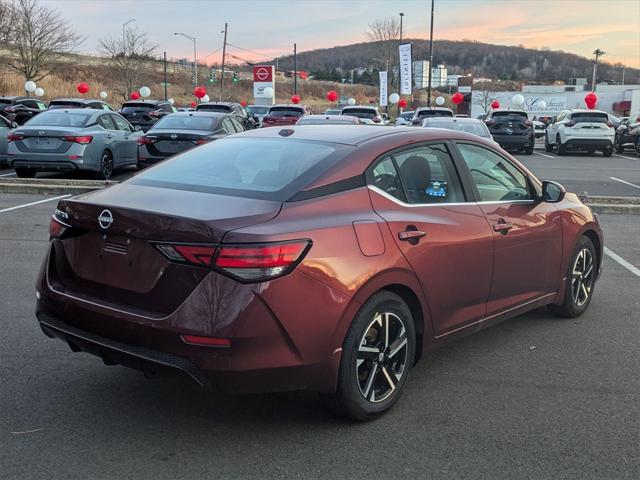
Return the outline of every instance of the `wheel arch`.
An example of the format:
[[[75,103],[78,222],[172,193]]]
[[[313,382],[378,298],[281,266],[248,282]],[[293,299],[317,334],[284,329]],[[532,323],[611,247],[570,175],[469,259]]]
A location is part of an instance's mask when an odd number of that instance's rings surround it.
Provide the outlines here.
[[[596,231],[592,229],[587,229],[581,234],[588,238],[593,244],[595,248],[596,252],[596,256],[598,271],[599,271],[602,264],[603,256],[603,247],[602,240]]]
[[[414,323],[416,335],[416,339],[414,365],[418,363],[422,355],[424,340],[424,330],[425,322],[423,308],[417,296],[413,290],[407,286],[402,284],[394,283],[384,287],[379,291],[388,291],[397,295],[403,299],[411,311]]]

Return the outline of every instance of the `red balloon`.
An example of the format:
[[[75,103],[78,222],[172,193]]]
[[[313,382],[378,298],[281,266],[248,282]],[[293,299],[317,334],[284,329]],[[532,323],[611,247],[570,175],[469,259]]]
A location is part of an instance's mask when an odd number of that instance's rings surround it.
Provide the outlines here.
[[[197,104],[195,101],[193,101],[190,103],[190,107],[192,108],[196,108]]]
[[[593,92],[589,92],[585,97],[584,99],[585,103],[586,104],[588,109],[594,109],[596,106],[598,99],[597,95]]]
[[[301,99],[302,98],[298,95],[293,95],[291,98],[291,102],[295,104],[296,104],[300,103]]]
[[[492,109],[496,109],[500,108],[500,102],[496,100],[495,100],[491,102],[491,107]]]
[[[84,82],[79,82],[76,87],[77,91],[81,94],[86,94],[89,90],[89,86],[88,84]]]
[[[200,99],[204,97],[206,94],[206,88],[202,86],[198,86],[194,88],[193,92],[194,96]]]
[[[248,104],[248,102],[244,100],[240,102],[240,103],[242,107],[246,107]]]
[[[374,104],[378,102],[377,101],[375,98],[371,98],[369,101],[370,104]]]
[[[337,100],[339,96],[337,92],[332,90],[327,93],[326,98],[331,102],[333,102]]]
[[[133,91],[132,93],[131,91],[130,98],[133,100],[138,100],[140,97],[140,95],[138,91]]]
[[[405,108],[407,105],[408,104],[406,99],[400,99],[398,103],[398,106],[401,108]]]
[[[451,101],[455,104],[457,105],[462,103],[464,100],[464,95],[458,92],[457,92],[451,97]]]

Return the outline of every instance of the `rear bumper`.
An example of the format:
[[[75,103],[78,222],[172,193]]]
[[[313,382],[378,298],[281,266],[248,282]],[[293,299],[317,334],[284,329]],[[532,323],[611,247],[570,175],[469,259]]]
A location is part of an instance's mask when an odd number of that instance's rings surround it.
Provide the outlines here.
[[[151,166],[156,164],[169,158],[171,158],[168,156],[166,157],[152,157],[138,158],[137,163],[138,167],[143,168]]]
[[[8,162],[11,167],[15,169],[20,168],[40,171],[45,172],[70,172],[80,169],[80,165],[77,164],[70,161],[48,161],[22,160],[15,160],[13,159]]]
[[[535,138],[534,134],[528,135],[502,135],[498,134],[493,136],[494,141],[501,145],[503,147],[520,147],[520,148],[534,145]]]
[[[569,149],[607,149],[613,147],[613,139],[603,138],[568,138],[564,144],[565,147]]]

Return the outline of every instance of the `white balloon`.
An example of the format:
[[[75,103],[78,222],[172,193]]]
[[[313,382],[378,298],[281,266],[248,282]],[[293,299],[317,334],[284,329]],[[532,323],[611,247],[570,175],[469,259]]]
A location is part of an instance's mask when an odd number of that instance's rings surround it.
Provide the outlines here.
[[[512,97],[511,102],[513,105],[519,107],[523,105],[525,101],[525,100],[524,96],[520,94],[517,94]]]
[[[389,97],[388,99],[391,104],[396,104],[400,100],[400,96],[396,93],[392,93]]]
[[[99,94],[100,98],[105,99],[108,97],[108,93],[105,91],[101,91]]]
[[[146,86],[144,86],[139,89],[139,92],[141,96],[141,97],[146,98],[150,96],[151,92],[150,88]]]
[[[35,82],[31,81],[26,81],[24,85],[24,87],[25,91],[30,92],[30,93],[35,91],[37,87]]]
[[[173,98],[169,98],[168,101],[171,105],[174,105],[175,101]]]
[[[544,101],[540,101],[535,104],[535,106],[540,110],[545,110],[547,106],[547,103]]]
[[[347,104],[351,106],[355,105],[356,104],[356,100],[354,98],[350,98],[347,100]]]
[[[39,87],[35,89],[35,95],[38,97],[42,97],[46,91],[42,88]]]
[[[273,88],[269,87],[268,87],[263,90],[263,93],[266,98],[273,98],[274,92]]]
[[[436,105],[438,105],[440,106],[445,104],[445,98],[441,96],[438,96],[435,101]]]
[[[204,95],[206,96],[202,97],[201,101],[204,102],[209,102],[210,100],[210,99],[209,95]]]

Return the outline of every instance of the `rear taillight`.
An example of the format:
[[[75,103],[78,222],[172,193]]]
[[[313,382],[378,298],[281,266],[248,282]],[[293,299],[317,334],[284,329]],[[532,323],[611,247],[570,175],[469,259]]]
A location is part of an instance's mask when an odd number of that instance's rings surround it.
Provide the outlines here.
[[[533,123],[531,121],[527,120],[525,120],[524,124],[527,126],[533,126]]]
[[[572,120],[570,121],[569,121],[564,125],[567,127],[572,127],[576,125],[576,122]]]
[[[141,145],[147,145],[152,144],[155,142],[155,138],[151,138],[147,136],[142,136],[138,138],[138,144]]]
[[[197,145],[200,145],[205,144],[213,140],[213,139],[205,137],[202,137],[197,139],[193,142]]]
[[[94,137],[90,136],[64,136],[61,138],[65,141],[72,142],[85,145],[91,143]]]
[[[11,133],[7,135],[7,141],[9,142],[23,140],[24,138],[24,136],[20,134],[12,133]]]
[[[204,267],[210,267],[215,250],[215,246],[203,245],[169,244],[157,244],[155,245],[168,259],[178,262]]]
[[[612,122],[610,121],[608,121],[607,124],[608,127],[612,127],[614,126]]]
[[[496,122],[493,120],[486,120],[485,123],[487,126],[491,126],[495,125]]]
[[[227,274],[241,281],[249,282],[270,280],[287,274],[301,261],[311,245],[310,240],[298,240],[298,241],[264,244],[220,245],[214,261],[214,268]]]
[[[8,113],[14,113],[16,112],[16,108],[14,107],[9,107],[5,109],[5,112]]]
[[[49,228],[49,238],[61,238],[67,228],[70,228],[70,225],[66,222],[68,222],[69,215],[65,212],[57,208],[51,218]]]
[[[192,335],[181,335],[182,339],[185,343],[193,345],[212,347],[231,347],[231,341],[229,338],[211,337]]]
[[[380,123],[382,120],[383,119],[379,116],[374,116],[372,119],[373,122],[376,123]]]

